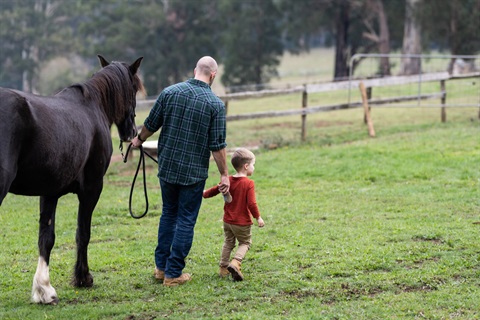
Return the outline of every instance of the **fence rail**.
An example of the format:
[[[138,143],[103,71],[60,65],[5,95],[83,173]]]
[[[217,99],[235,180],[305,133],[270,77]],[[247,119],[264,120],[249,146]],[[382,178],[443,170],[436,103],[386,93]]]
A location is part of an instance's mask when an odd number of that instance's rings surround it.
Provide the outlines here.
[[[350,80],[326,83],[309,84],[283,89],[276,89],[231,93],[220,96],[227,108],[227,121],[234,121],[277,117],[297,115],[301,115],[302,127],[302,140],[306,140],[306,118],[307,114],[362,107],[367,103],[368,108],[396,104],[392,107],[398,107],[399,102],[413,102],[417,101],[418,105],[412,104],[401,106],[404,107],[426,107],[419,104],[423,100],[439,99],[440,103],[428,107],[441,108],[441,121],[446,122],[446,107],[480,107],[480,89],[477,94],[477,101],[467,104],[447,105],[446,100],[447,96],[446,81],[453,81],[461,79],[480,79],[480,71],[475,70],[465,74],[451,74],[445,71],[408,75],[392,76],[377,78],[354,79],[350,75]],[[228,114],[228,102],[236,100],[255,99],[274,96],[296,94],[302,94],[302,103],[301,108],[280,111],[276,110],[243,114]],[[308,94],[331,92],[340,90],[348,91],[348,97],[345,103],[319,106],[308,106]],[[400,86],[409,84],[418,84],[418,91],[414,94],[382,98],[372,99],[372,88]],[[366,91],[366,101],[351,101],[351,94],[353,89],[358,89],[362,84]],[[422,93],[419,85],[429,82],[440,82],[440,89],[436,92]],[[152,106],[155,100],[139,100],[137,104],[139,109]],[[450,60],[456,56],[444,56]],[[473,58],[471,56],[458,56],[465,57]],[[417,56],[424,58],[426,56]]]

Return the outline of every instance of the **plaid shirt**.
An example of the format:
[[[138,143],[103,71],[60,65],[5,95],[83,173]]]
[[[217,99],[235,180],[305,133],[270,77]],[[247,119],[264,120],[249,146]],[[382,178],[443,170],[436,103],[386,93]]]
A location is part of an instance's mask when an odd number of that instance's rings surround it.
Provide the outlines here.
[[[210,152],[220,150],[226,147],[226,128],[225,107],[223,103],[211,90],[210,86],[205,82],[194,79],[190,79],[184,82],[176,84],[166,88],[161,92],[144,123],[144,127],[153,133],[162,128],[158,142],[158,178],[172,184],[191,185],[208,178]]]

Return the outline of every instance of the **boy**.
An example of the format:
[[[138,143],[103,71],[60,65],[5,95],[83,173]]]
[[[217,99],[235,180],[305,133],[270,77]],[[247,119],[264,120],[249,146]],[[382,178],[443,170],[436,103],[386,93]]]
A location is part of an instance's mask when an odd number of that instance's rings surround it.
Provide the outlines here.
[[[264,227],[264,223],[257,206],[254,188],[254,181],[248,178],[254,173],[255,156],[250,150],[243,148],[239,148],[234,152],[231,162],[236,171],[235,175],[229,176],[230,182],[230,190],[224,196],[225,201],[223,222],[224,234],[224,242],[221,255],[219,276],[224,277],[232,274],[233,281],[241,281],[244,279],[241,269],[241,263],[250,247],[252,242],[251,237],[252,216],[256,219],[259,227]],[[220,193],[218,186],[216,186],[204,191],[203,197],[206,198],[212,197]],[[238,242],[238,248],[233,258],[230,262],[230,256],[235,246],[237,240]]]

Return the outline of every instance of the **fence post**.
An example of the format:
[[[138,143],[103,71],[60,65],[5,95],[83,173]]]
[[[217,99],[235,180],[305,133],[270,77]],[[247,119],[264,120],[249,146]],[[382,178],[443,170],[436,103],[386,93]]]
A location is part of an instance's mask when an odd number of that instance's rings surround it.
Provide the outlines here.
[[[225,100],[224,102],[225,108],[225,115],[229,114],[228,113],[228,108],[229,100]]]
[[[366,118],[368,127],[369,136],[371,137],[375,137],[375,132],[374,128],[373,123],[370,116],[368,98],[367,100],[367,95],[364,83],[361,81],[359,84],[359,88],[361,92],[362,99],[364,112],[364,117]]]
[[[366,90],[367,100],[371,100],[372,94],[372,87],[367,87]],[[367,124],[367,118],[365,113],[364,118],[364,123]],[[369,111],[370,112],[371,112],[371,108],[370,105],[368,109]]]
[[[442,95],[441,96],[441,106],[442,104],[441,111],[441,119],[442,123],[445,123],[446,121],[446,106],[445,108],[446,100],[446,91],[445,80],[441,80],[440,82]]]
[[[305,112],[301,117],[302,124],[301,127],[301,138],[302,142],[305,142],[306,140],[306,118],[307,116]],[[304,89],[302,93],[302,109],[306,109],[307,107],[308,96],[307,95],[307,89],[306,85],[304,85]]]

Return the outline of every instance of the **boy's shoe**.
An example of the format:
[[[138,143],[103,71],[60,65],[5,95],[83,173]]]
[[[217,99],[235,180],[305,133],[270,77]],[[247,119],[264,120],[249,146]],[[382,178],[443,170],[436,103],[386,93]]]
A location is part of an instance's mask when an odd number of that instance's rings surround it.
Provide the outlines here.
[[[224,277],[226,277],[230,275],[230,273],[227,267],[220,267],[219,272],[219,276],[223,278]]]
[[[163,284],[164,286],[168,286],[171,287],[181,285],[191,280],[191,275],[187,273],[183,273],[180,277],[174,278],[169,278],[165,277]]]
[[[233,280],[236,281],[243,281],[244,279],[244,277],[241,271],[241,262],[235,259],[233,259],[227,268],[228,270],[232,275]]]
[[[155,268],[154,276],[156,280],[163,281],[165,277],[165,272],[162,270],[158,270],[160,269]]]

